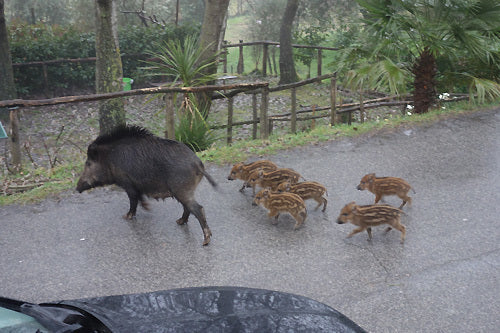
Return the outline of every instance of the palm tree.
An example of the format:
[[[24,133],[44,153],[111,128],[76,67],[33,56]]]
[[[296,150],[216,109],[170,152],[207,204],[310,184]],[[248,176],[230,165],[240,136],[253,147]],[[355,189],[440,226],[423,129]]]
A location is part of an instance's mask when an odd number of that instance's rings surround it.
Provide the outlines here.
[[[500,97],[500,85],[496,82],[500,76],[500,3],[495,0],[356,0],[361,6],[364,20],[366,24],[365,41],[354,45],[348,54],[352,57],[354,49],[364,50],[370,61],[376,63],[388,61],[394,65],[389,68],[400,68],[394,72],[400,74],[405,70],[413,80],[414,113],[426,113],[436,99],[437,74],[442,78],[453,76],[455,82],[468,82],[469,94],[476,92],[480,99],[488,95],[494,97]],[[388,77],[391,73],[382,74],[385,67],[379,64],[376,68],[383,71],[376,72],[379,78]],[[471,63],[480,64],[480,66],[463,66]],[[373,74],[374,70],[368,71],[363,74]],[[404,86],[404,82],[400,82],[399,87]],[[380,80],[371,80],[379,84]],[[358,82],[364,81],[358,77]],[[366,52],[369,45],[370,52]],[[360,53],[356,52],[358,58]]]

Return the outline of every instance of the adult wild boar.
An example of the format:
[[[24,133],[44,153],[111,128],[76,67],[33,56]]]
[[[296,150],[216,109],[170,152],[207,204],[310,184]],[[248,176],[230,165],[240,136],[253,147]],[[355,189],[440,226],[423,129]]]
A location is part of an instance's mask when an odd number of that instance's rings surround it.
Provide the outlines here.
[[[203,207],[196,202],[194,197],[196,188],[204,175],[213,187],[218,186],[210,175],[205,172],[204,165],[194,152],[181,142],[161,138],[138,126],[124,126],[118,128],[110,134],[100,136],[88,146],[87,157],[83,172],[77,184],[76,190],[80,193],[89,189],[100,186],[115,184],[124,189],[129,197],[130,208],[124,218],[129,219],[135,218],[138,202],[147,210],[146,196],[158,199],[173,197],[183,205],[184,211],[182,217],[176,221],[180,226],[188,221],[189,214],[193,214],[198,219],[204,234],[204,240],[203,245],[210,243],[211,233],[207,223]]]

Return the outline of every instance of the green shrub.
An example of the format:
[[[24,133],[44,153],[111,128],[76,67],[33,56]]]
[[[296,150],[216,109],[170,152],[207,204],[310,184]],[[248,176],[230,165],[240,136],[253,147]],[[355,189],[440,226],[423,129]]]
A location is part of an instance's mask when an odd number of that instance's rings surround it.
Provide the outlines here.
[[[23,22],[14,21],[9,27],[11,53],[13,63],[20,63],[61,59],[95,57],[95,33],[82,33],[75,27],[64,27],[40,23],[29,25]],[[125,77],[131,77],[139,87],[147,81],[139,68],[145,64],[141,61],[146,57],[141,58],[134,55],[147,53],[153,51],[158,41],[177,39],[183,40],[186,36],[199,34],[200,26],[188,26],[163,28],[159,26],[146,27],[138,26],[130,26],[119,30],[120,48],[122,55],[123,72]],[[95,89],[95,63],[91,61],[82,63],[64,63],[47,65],[47,77],[49,90],[57,96],[76,89]],[[14,66],[14,74],[18,95],[25,96],[44,92],[44,79],[42,67],[38,66]]]

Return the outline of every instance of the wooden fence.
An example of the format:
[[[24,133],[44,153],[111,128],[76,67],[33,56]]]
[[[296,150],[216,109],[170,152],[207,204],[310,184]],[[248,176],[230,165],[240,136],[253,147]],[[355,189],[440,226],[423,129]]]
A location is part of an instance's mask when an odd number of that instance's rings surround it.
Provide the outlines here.
[[[228,73],[227,69],[228,65],[227,54],[229,48],[238,47],[239,49],[239,54],[237,66],[237,73],[240,74],[244,73],[244,64],[245,62],[243,48],[245,46],[262,46],[262,75],[267,77],[267,65],[269,61],[269,46],[279,46],[279,42],[266,41],[244,42],[240,39],[240,43],[234,44],[228,44],[226,40],[222,47],[223,49],[220,60],[223,68],[223,73]],[[20,67],[37,66],[42,67],[43,78],[44,82],[44,95],[48,98],[50,94],[48,66],[72,63],[75,64],[92,62],[96,62],[96,57],[87,57],[89,58],[60,59],[41,61],[34,61],[22,63],[13,63],[14,68]],[[322,76],[322,54],[323,50],[339,50],[339,48],[317,46],[313,46],[293,44],[292,47],[297,48],[302,48],[317,49],[317,76]],[[136,54],[126,54],[122,55],[122,58],[139,58],[148,59],[151,55],[140,53]]]
[[[289,121],[292,134],[296,132],[297,126],[297,121],[309,120],[323,118],[329,118],[329,122],[332,126],[337,125],[339,114],[348,114],[348,123],[351,124],[352,112],[360,110],[362,122],[367,109],[388,106],[399,106],[411,104],[412,100],[400,100],[401,96],[395,96],[366,100],[361,99],[359,103],[341,104],[337,106],[337,92],[336,73],[333,73],[294,83],[269,88],[269,82],[261,82],[242,84],[217,85],[198,87],[159,87],[139,89],[102,94],[95,94],[79,96],[68,96],[49,99],[33,100],[26,100],[20,99],[0,101],[0,108],[10,108],[10,131],[11,151],[14,156],[15,151],[20,152],[20,145],[19,126],[17,113],[20,107],[26,107],[52,105],[67,103],[94,101],[140,95],[159,94],[165,94],[166,112],[165,137],[175,140],[175,129],[173,98],[174,93],[213,92],[212,99],[224,98],[228,100],[227,124],[213,128],[226,128],[227,134],[227,144],[231,144],[233,139],[233,127],[252,123],[252,137],[256,140],[258,127],[260,128],[260,139],[267,139],[272,131],[274,122],[281,121]],[[322,107],[315,106],[297,111],[296,88],[321,81],[330,79],[330,105]],[[252,120],[233,122],[233,103],[234,97],[241,93],[252,94]],[[291,98],[290,113],[269,116],[269,93],[290,90]],[[454,98],[446,102],[466,99],[469,96],[451,96]],[[261,95],[260,109],[257,106],[258,95]],[[328,110],[328,114],[315,114],[316,112]],[[313,113],[304,117],[298,117],[299,114]]]

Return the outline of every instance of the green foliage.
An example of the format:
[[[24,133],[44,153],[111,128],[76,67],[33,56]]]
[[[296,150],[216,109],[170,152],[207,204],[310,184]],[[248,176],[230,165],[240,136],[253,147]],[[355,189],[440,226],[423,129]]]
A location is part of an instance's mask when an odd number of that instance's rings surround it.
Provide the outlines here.
[[[376,63],[368,63],[357,68],[357,70],[349,71],[346,78],[346,86],[355,90],[362,89],[365,87],[369,87],[378,91],[387,92],[397,95],[407,93],[407,89],[410,81],[411,75],[404,67],[391,61],[388,57]]]
[[[438,68],[436,79],[438,88],[450,92],[465,92],[474,89],[483,96],[496,96],[494,85],[486,84],[484,80],[497,81],[500,77],[500,5],[497,0],[416,0],[412,1],[396,0],[356,0],[362,7],[364,30],[342,54],[339,78],[349,70],[356,68],[350,75],[351,82],[366,82],[365,88],[381,88],[386,85],[385,90],[395,91],[397,86],[404,87],[401,74],[404,74],[415,80],[414,65],[424,50],[429,50],[436,60]],[[353,73],[359,76],[354,81]],[[485,89],[485,93],[481,94],[481,89]]]
[[[197,110],[191,110],[191,112],[184,113],[180,118],[175,130],[175,134],[176,140],[183,142],[196,152],[205,150],[211,147],[217,139],[201,113]]]
[[[150,66],[142,68],[151,76],[165,76],[171,80],[174,84],[181,83],[183,87],[199,86],[204,85],[216,79],[216,74],[206,74],[205,70],[216,63],[216,54],[204,61],[202,59],[203,54],[207,49],[199,48],[197,39],[193,36],[188,36],[182,40],[179,39],[167,41],[163,43],[159,43],[156,48],[159,51],[149,52],[150,56],[158,60],[150,61],[145,61]]]
[[[27,25],[23,22],[14,22],[9,26],[11,51],[13,63],[18,63],[59,59],[95,57],[95,33],[83,33],[74,27],[64,27],[39,23],[34,25]],[[134,78],[134,83],[139,86],[145,82],[146,78],[139,68],[142,64],[140,58],[132,55],[144,54],[148,51],[154,51],[156,43],[176,39],[183,39],[188,36],[198,34],[200,26],[188,26],[163,28],[159,26],[153,26],[148,28],[137,26],[130,26],[118,31],[124,76]],[[47,77],[50,91],[55,91],[56,96],[70,89],[93,89],[95,85],[95,62],[86,62],[84,63],[68,63],[47,65]],[[14,66],[14,74],[18,95],[26,95],[43,92],[44,88],[43,70],[41,66]]]
[[[323,44],[328,37],[328,33],[325,33],[323,27],[317,26],[307,26],[295,31],[294,36],[294,41],[298,44],[315,46]],[[308,67],[308,77],[310,77],[310,69],[312,61],[317,55],[318,50],[311,48],[300,48],[294,50],[294,58],[298,60]]]
[[[159,76],[168,78],[173,86],[180,85],[184,87],[202,86],[214,81],[216,77],[216,73],[212,74],[207,73],[206,69],[214,65],[217,58],[215,54],[204,60],[203,56],[209,47],[204,48],[200,47],[197,39],[192,36],[188,36],[183,40],[173,40],[165,42],[157,46],[158,51],[149,53],[155,60],[146,62],[149,66],[143,68],[147,75],[154,76]],[[198,151],[206,149],[216,140],[206,121],[209,110],[201,109],[200,105],[205,105],[199,102],[196,94],[185,92],[183,98],[177,113],[179,119],[175,131],[176,139],[190,146],[194,151]]]

